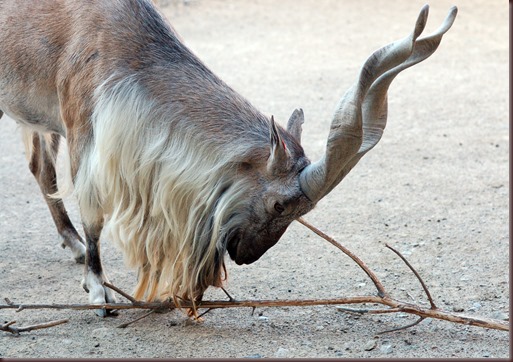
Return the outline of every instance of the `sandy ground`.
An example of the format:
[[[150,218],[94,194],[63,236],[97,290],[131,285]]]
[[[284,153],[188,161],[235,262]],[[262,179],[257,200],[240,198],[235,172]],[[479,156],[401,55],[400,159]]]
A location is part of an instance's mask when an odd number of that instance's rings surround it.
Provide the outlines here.
[[[459,16],[433,57],[400,75],[390,89],[389,123],[382,140],[337,188],[305,218],[339,240],[371,266],[394,297],[428,306],[416,279],[384,244],[389,243],[402,252],[422,275],[439,307],[448,310],[459,309],[470,315],[501,319],[509,318],[508,138],[508,9],[505,2],[459,0]],[[403,314],[356,316],[340,313],[335,306],[257,309],[253,316],[248,308],[210,311],[202,324],[188,323],[181,312],[151,315],[123,330],[115,327],[139,316],[143,311],[124,311],[116,318],[99,319],[92,311],[0,311],[0,322],[15,320],[19,326],[69,317],[69,324],[16,336],[0,333],[0,357],[151,357],[170,358],[281,357],[410,358],[415,357],[504,358],[509,356],[509,333],[427,319],[411,329],[381,335],[377,333],[416,320]],[[282,125],[296,106],[305,109],[303,145],[313,161],[321,157],[334,106],[355,78],[360,65],[374,49],[409,34],[424,0],[374,1],[277,1],[161,0],[161,7],[188,44],[215,72],[267,114],[273,114]],[[0,297],[19,303],[86,303],[87,296],[80,286],[83,269],[72,261],[69,252],[60,248],[50,215],[27,166],[17,124],[5,116],[0,123]],[[375,294],[372,284],[348,257],[295,222],[279,243],[255,264],[241,267],[228,261],[229,280],[226,288],[237,299],[327,298]],[[105,267],[112,283],[129,292],[135,284],[135,274],[124,266],[122,254],[106,239],[102,246]],[[453,1],[433,0],[426,34],[439,27]],[[77,206],[70,200],[66,201],[74,221],[79,224]],[[211,289],[205,299],[223,298],[223,294]]]

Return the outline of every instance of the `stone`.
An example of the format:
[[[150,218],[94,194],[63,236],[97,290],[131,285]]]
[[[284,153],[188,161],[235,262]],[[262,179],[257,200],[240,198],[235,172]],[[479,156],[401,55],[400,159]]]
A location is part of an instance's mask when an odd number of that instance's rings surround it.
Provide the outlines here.
[[[392,345],[389,344],[385,344],[380,347],[380,351],[385,354],[389,354],[392,353]]]
[[[289,350],[285,348],[281,347],[280,346],[276,352],[275,352],[274,356],[277,358],[284,358],[288,357],[289,353]]]
[[[377,341],[375,340],[370,340],[365,344],[364,349],[366,351],[370,351],[374,349],[377,345]]]

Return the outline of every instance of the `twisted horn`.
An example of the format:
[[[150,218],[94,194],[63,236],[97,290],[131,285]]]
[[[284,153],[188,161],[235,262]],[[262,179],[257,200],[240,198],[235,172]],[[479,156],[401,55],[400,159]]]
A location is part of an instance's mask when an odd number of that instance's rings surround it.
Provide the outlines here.
[[[392,81],[399,72],[429,57],[437,48],[444,33],[448,31],[454,21],[457,11],[456,7],[451,8],[448,15],[440,28],[430,36],[417,41],[426,24],[429,6],[425,5],[421,10],[412,33],[406,37],[381,48],[374,52],[367,60],[361,69],[358,81],[349,89],[339,103],[332,122],[324,156],[320,160],[304,169],[300,176],[301,189],[311,201],[317,202],[334,188],[349,172],[365,153],[374,147],[380,139],[386,125],[387,113],[387,91]]]

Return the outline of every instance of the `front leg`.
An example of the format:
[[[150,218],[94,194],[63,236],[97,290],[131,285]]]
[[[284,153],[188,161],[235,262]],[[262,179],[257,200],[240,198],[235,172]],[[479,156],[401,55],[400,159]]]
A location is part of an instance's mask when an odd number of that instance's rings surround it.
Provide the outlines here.
[[[117,301],[112,290],[102,284],[105,282],[110,282],[103,271],[100,255],[100,242],[99,238],[103,224],[103,220],[91,225],[84,225],[84,230],[86,238],[86,245],[85,266],[84,277],[82,282],[82,286],[89,294],[89,302],[93,304],[116,303]],[[112,314],[111,310],[103,309],[96,309],[96,314],[102,317]]]
[[[104,218],[104,211],[97,201],[96,189],[94,184],[96,180],[92,177],[88,165],[90,161],[93,138],[93,132],[89,120],[90,110],[81,111],[73,106],[73,93],[68,94],[64,93],[61,106],[65,124],[67,128],[66,138],[68,143],[70,169],[82,220],[85,237],[85,265],[82,286],[89,294],[89,303],[94,304],[116,303],[116,299],[112,290],[104,286],[103,282],[110,282],[103,271],[100,255],[100,235],[103,228]],[[111,310],[101,309],[95,309],[96,313],[102,317],[113,314]],[[71,98],[66,100],[66,94]]]

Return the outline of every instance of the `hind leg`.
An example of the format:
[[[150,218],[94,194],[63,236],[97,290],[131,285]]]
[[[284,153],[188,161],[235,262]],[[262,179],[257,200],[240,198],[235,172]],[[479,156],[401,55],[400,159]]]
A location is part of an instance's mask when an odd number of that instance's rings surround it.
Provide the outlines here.
[[[58,134],[45,135],[37,132],[32,132],[32,151],[30,157],[29,168],[36,179],[40,187],[53,219],[62,242],[61,247],[69,247],[72,252],[74,258],[77,263],[84,263],[85,257],[85,246],[83,241],[69,218],[67,212],[61,199],[53,198],[49,196],[57,192],[57,179],[55,167],[56,158],[58,150],[60,137]]]

